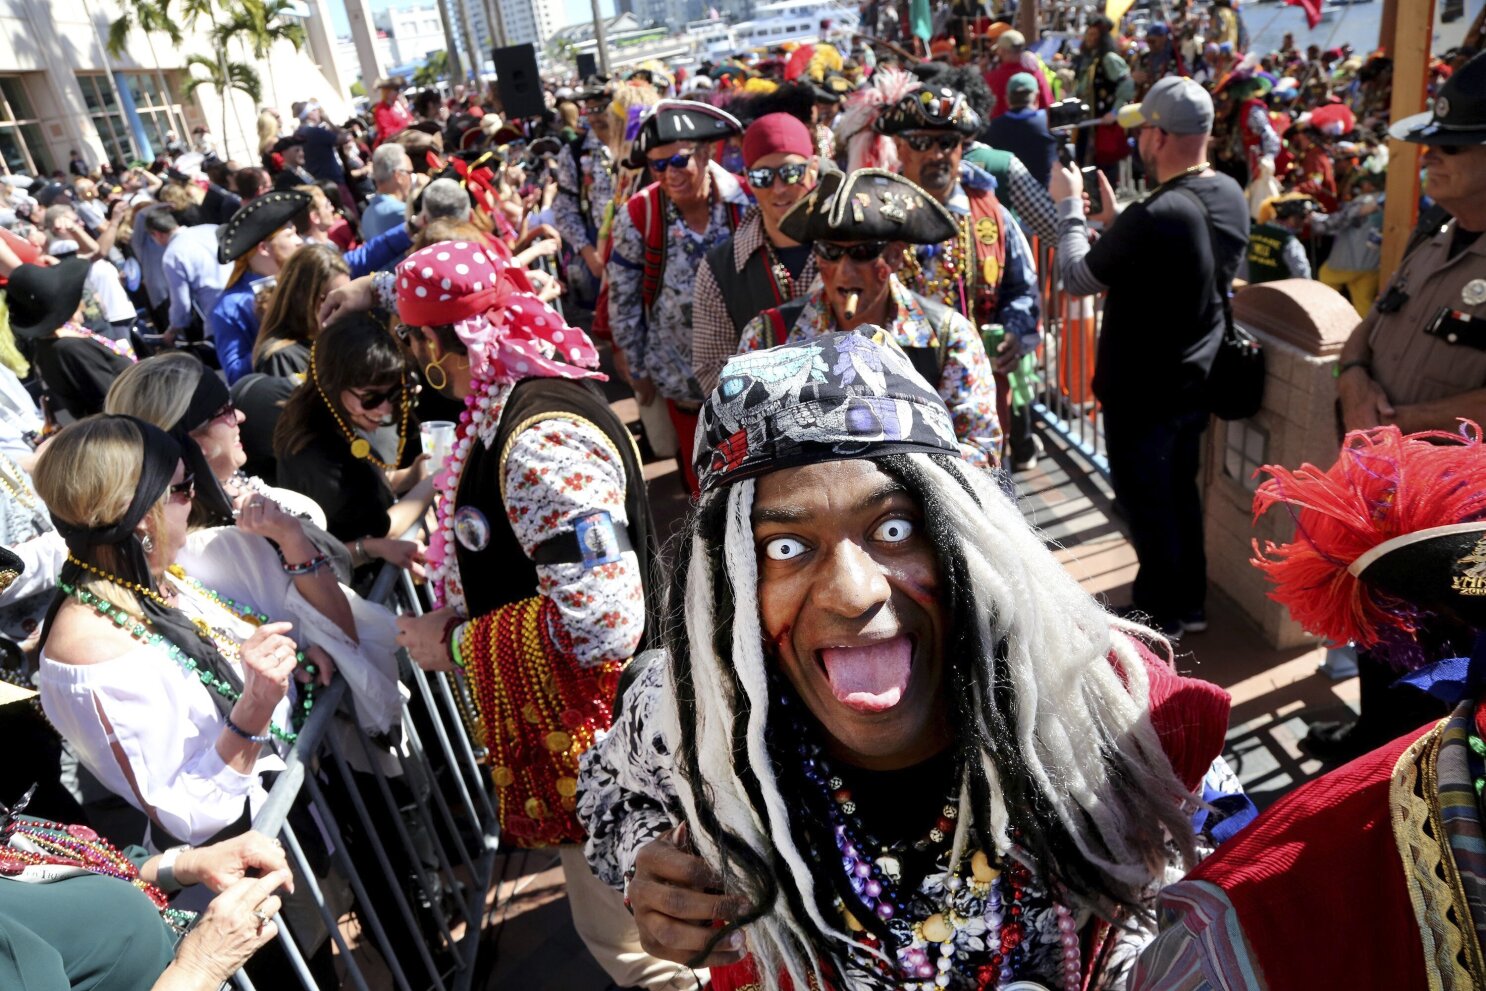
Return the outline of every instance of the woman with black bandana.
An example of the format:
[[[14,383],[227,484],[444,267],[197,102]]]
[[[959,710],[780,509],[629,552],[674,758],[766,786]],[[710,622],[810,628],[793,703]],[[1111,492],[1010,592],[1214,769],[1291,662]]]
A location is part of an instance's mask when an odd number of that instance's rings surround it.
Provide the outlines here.
[[[302,651],[288,636],[292,623],[272,622],[250,604],[226,598],[180,569],[168,569],[185,543],[194,485],[182,460],[180,444],[157,428],[130,417],[101,416],[79,421],[49,444],[36,467],[36,484],[69,548],[69,555],[43,637],[39,679],[43,708],[60,733],[71,742],[81,762],[109,789],[151,817],[157,847],[179,842],[199,844],[237,824],[267,797],[259,775],[284,766],[272,747],[295,739],[289,696],[290,679],[329,681],[331,658],[317,645]],[[198,631],[198,620],[211,632],[210,638]]]

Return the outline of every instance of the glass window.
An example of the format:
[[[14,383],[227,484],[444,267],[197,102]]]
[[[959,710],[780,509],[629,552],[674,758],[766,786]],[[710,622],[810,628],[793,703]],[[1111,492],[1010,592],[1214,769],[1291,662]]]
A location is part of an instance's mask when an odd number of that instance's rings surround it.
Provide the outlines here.
[[[3,93],[4,101],[7,106],[7,119],[35,119],[36,115],[31,104],[22,80],[18,77],[0,78],[0,93]]]
[[[31,165],[16,129],[4,126],[0,131],[0,157],[10,172],[30,172]]]

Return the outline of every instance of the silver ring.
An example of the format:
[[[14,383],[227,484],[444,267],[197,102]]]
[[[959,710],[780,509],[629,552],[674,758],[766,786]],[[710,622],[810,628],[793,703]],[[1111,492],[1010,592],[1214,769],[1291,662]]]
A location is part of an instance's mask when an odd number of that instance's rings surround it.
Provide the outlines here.
[[[259,909],[255,908],[253,911],[254,916],[258,919],[260,928],[270,922],[271,916]]]

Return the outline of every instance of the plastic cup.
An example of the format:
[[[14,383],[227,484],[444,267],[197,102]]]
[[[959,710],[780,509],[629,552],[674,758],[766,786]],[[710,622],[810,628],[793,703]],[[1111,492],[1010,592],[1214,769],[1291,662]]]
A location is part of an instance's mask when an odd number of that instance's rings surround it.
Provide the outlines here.
[[[430,473],[442,471],[451,453],[455,441],[456,425],[451,421],[429,421],[420,424],[420,434],[423,450],[430,455]]]

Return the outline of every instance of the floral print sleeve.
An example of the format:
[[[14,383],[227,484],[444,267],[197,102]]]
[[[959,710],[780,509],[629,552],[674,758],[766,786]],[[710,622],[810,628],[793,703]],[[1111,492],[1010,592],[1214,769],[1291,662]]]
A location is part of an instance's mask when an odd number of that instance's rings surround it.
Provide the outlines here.
[[[505,462],[503,485],[509,521],[524,551],[531,558],[537,547],[556,536],[573,531],[578,520],[596,513],[607,513],[616,529],[627,525],[624,464],[606,436],[595,427],[577,419],[553,415],[516,434]],[[618,562],[589,567],[582,563],[537,564],[539,593],[551,601],[565,633],[571,640],[574,661],[583,668],[630,658],[638,646],[644,627],[644,600],[638,563],[634,551],[625,551]]]
[[[967,462],[984,467],[997,466],[1002,440],[1002,429],[997,412],[997,400],[992,368],[981,337],[972,324],[959,314],[954,314],[941,332],[948,335],[947,350],[937,391],[950,411],[963,456]]]
[[[670,783],[674,759],[660,729],[657,711],[661,697],[664,656],[660,651],[648,651],[631,662],[644,668],[624,695],[621,710],[614,723],[582,757],[577,814],[588,833],[584,854],[598,878],[622,892],[626,873],[633,865],[638,851],[678,821],[669,810],[679,804]]]

